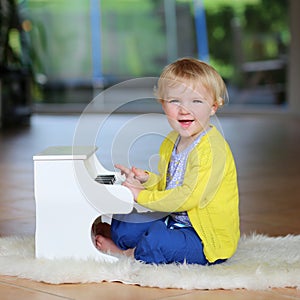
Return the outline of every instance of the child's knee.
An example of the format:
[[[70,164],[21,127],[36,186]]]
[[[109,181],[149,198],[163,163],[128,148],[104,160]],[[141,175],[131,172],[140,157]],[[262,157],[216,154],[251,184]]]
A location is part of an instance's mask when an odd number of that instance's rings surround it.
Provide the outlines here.
[[[185,263],[207,264],[208,262],[204,256],[202,244],[196,233],[191,234],[190,230],[184,230],[176,229],[172,230],[167,228],[164,222],[156,222],[144,235],[138,243],[134,254],[136,259],[149,263],[153,263],[157,264],[177,262],[180,263],[187,262]]]
[[[124,222],[114,219],[113,220],[111,226],[111,237],[112,239],[118,247],[124,250],[128,249],[129,248],[135,248],[137,243],[146,230],[148,229],[149,225],[148,223],[136,223]]]
[[[146,231],[140,240],[137,244],[136,248],[134,253],[135,259],[148,263],[156,263],[154,264],[168,263],[168,259],[165,255],[164,238],[161,239],[160,237],[165,229],[166,227],[163,221],[158,221],[150,227],[148,231]]]
[[[120,249],[125,250],[129,248],[135,248],[133,247],[132,246],[134,237],[132,233],[127,227],[125,222],[122,222],[117,220],[113,220],[111,224],[111,238],[113,241]]]

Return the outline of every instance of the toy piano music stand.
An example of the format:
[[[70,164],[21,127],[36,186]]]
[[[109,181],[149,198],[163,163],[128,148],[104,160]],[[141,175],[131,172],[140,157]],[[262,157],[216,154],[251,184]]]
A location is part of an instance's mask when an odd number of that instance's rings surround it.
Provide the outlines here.
[[[92,147],[51,147],[34,156],[34,184],[36,207],[36,233],[35,237],[36,257],[52,259],[57,258],[68,258],[85,259],[90,258],[108,261],[116,261],[116,257],[100,252],[95,246],[91,234],[91,229],[95,220],[100,216],[104,223],[104,218],[113,214],[126,214],[131,212],[134,206],[133,196],[129,189],[121,185],[120,174],[106,170],[99,161],[95,153],[98,148]],[[143,211],[143,207],[137,208]]]

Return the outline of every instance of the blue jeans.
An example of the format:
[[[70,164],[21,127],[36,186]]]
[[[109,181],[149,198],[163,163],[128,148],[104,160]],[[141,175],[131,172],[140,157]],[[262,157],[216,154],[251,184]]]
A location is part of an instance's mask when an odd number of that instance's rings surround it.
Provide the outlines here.
[[[166,217],[160,218],[160,220],[154,212],[152,219],[150,212],[145,214],[115,215],[111,225],[111,237],[115,244],[121,249],[125,250],[131,248],[135,248],[134,255],[135,259],[148,263],[160,264],[165,263],[174,263],[172,262],[204,265],[209,264],[203,252],[203,246],[200,238],[192,227],[185,227],[181,228],[174,226],[174,222],[171,218],[165,223]]]

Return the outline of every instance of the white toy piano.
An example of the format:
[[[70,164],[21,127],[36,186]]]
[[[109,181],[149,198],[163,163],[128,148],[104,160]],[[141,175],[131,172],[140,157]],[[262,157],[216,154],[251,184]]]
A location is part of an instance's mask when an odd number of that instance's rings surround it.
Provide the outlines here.
[[[135,205],[139,211],[147,211],[135,203],[132,194],[129,189],[121,185],[122,179],[120,173],[106,170],[99,161],[95,153],[97,149],[96,147],[51,147],[34,156],[34,184],[36,207],[36,233],[35,237],[36,257],[52,259],[57,258],[70,258],[85,259],[90,258],[101,260],[116,261],[116,257],[101,252],[95,247],[91,233],[91,229],[95,220],[101,216],[103,222],[109,222],[112,214],[129,214]]]

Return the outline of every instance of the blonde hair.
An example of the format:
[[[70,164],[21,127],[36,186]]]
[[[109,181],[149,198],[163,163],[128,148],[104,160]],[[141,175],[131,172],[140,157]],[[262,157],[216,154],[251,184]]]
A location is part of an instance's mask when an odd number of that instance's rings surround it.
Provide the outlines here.
[[[156,89],[155,93],[158,100],[160,101],[164,100],[165,94],[167,88],[173,87],[181,83],[189,84],[194,90],[201,83],[212,95],[215,103],[216,103],[220,106],[224,105],[228,100],[228,94],[226,86],[222,78],[219,74],[213,67],[202,61],[192,58],[182,58],[166,66],[163,70],[159,78]]]

